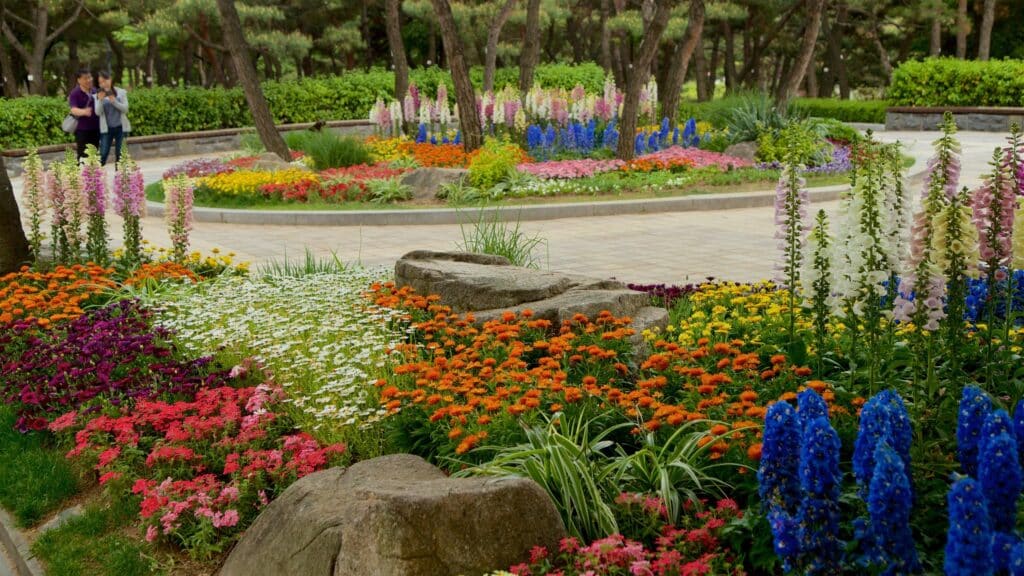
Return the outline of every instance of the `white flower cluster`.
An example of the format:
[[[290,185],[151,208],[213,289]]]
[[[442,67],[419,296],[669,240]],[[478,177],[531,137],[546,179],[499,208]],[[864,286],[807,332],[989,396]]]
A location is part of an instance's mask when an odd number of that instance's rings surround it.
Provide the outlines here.
[[[386,271],[352,268],[344,271],[303,276],[254,278],[224,277],[194,285],[184,285],[169,291],[160,311],[160,323],[176,332],[176,341],[190,353],[204,355],[222,352],[240,358],[255,357],[269,369],[275,380],[287,390],[299,422],[314,430],[369,425],[386,415],[377,400],[375,381],[387,366],[387,350],[402,342],[398,312],[373,306],[362,297],[373,282],[385,279]]]

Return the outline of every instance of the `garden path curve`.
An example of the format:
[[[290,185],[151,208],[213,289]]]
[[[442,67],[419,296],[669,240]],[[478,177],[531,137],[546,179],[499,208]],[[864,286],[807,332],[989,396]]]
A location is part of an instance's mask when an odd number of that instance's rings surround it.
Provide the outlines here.
[[[521,223],[521,230],[528,235],[538,234],[548,241],[541,258],[545,266],[562,271],[646,283],[687,283],[711,277],[748,282],[771,277],[777,256],[772,207],[558,219]],[[208,252],[214,248],[237,253],[237,257],[255,264],[274,259],[302,257],[307,248],[317,255],[328,256],[333,252],[346,262],[391,266],[403,254],[413,249],[450,250],[462,239],[460,225],[358,226],[279,226],[197,223],[192,235],[192,248]],[[1005,142],[1002,134],[972,132],[958,133],[963,149],[962,184],[973,187],[979,183],[994,149]],[[917,159],[912,172],[923,170],[934,140],[939,136],[937,132],[877,132],[875,136],[884,141],[903,141],[905,152]],[[161,247],[170,245],[162,220],[150,217],[143,220],[143,236]],[[187,157],[140,161],[147,183],[158,180],[165,169]],[[110,224],[113,240],[120,242],[120,220],[112,215]],[[839,203],[825,202],[811,208],[823,208],[834,217]],[[20,192],[21,180],[14,180],[15,190]]]

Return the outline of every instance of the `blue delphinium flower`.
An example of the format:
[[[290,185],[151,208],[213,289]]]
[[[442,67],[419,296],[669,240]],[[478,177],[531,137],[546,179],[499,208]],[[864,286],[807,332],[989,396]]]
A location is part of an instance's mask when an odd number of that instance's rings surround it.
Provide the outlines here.
[[[1011,576],[1024,576],[1024,542],[1020,542],[1015,544],[1011,552],[1008,570]]]
[[[438,141],[436,136],[437,135],[432,133],[430,136],[429,141],[431,144],[436,145],[438,144]]]
[[[991,548],[992,554],[992,565],[993,569],[996,573],[1003,574],[1010,570],[1013,562],[1013,549],[1020,541],[1016,534],[1004,532],[995,532],[992,536],[992,543]]]
[[[983,453],[988,442],[1001,434],[1007,434],[1016,442],[1013,426],[1013,422],[1008,413],[1002,409],[996,409],[987,415],[982,426],[981,434],[978,441],[979,467],[981,463],[980,458]]]
[[[576,140],[575,133],[572,129],[572,124],[560,131],[561,139],[561,149],[570,152],[576,152],[578,149],[578,144]]]
[[[992,534],[990,521],[981,488],[977,481],[969,477],[962,477],[956,481],[948,494],[949,527],[945,552],[944,571],[947,576],[980,576],[992,574],[991,551]]]
[[[602,146],[613,150],[617,148],[619,135],[616,126],[616,121],[612,120],[606,125],[602,135]]]
[[[634,154],[638,156],[644,154],[645,150],[645,136],[642,132],[637,134],[635,139],[634,146]]]
[[[913,434],[911,422],[904,403],[899,394],[892,390],[884,390],[868,400],[861,413],[860,425],[854,449],[853,468],[858,485],[866,491],[870,484],[874,466],[874,452],[877,444],[884,436],[888,436],[889,446],[900,456],[906,470],[910,470],[910,448]]]
[[[777,508],[771,508],[766,515],[773,538],[773,549],[775,553],[783,562],[783,570],[787,573],[793,571],[796,562],[799,558],[801,551],[800,537],[801,533],[799,517],[788,514]]]
[[[448,144],[449,142],[449,140],[446,132],[442,134],[442,138],[441,140],[442,144]]]
[[[556,132],[554,128],[551,124],[548,124],[544,136],[544,149],[547,154],[551,154],[554,152],[557,140],[556,136]]]
[[[659,132],[658,133],[658,140],[659,148],[667,146],[670,129],[669,119],[666,117],[664,117],[661,123]]]
[[[1022,489],[1021,467],[1018,461],[1016,439],[1004,432],[992,438],[986,438],[979,454],[978,477],[988,508],[993,530],[997,532],[1011,532],[1016,526],[1017,503]]]
[[[801,428],[805,428],[809,422],[817,418],[825,418],[827,421],[829,414],[828,407],[824,400],[812,389],[808,388],[798,394],[798,412],[801,424]]]
[[[699,145],[699,138],[697,131],[696,120],[691,117],[687,121],[684,127],[683,136],[683,147],[693,147]]]
[[[454,144],[458,145],[462,143],[462,139],[461,132],[460,130],[456,132],[456,134],[452,144]]]
[[[867,502],[871,528],[873,549],[884,568],[882,574],[889,575],[914,573],[920,571],[920,565],[909,523],[913,499],[909,479],[901,457],[888,444],[887,437],[878,442],[874,458],[875,465],[871,480]]]
[[[531,124],[527,127],[526,134],[526,139],[527,147],[531,154],[540,155],[541,149],[543,146],[543,131],[537,124]]]
[[[649,151],[654,152],[660,150],[659,138],[659,134],[656,132],[652,132],[648,138],[647,147]]]
[[[970,476],[976,476],[979,444],[985,419],[992,408],[991,401],[985,393],[976,386],[969,385],[964,387],[958,411],[957,438],[959,460],[964,473]]]
[[[673,128],[672,141],[672,146],[679,145],[680,141],[680,134],[679,127],[677,126]]]
[[[765,506],[776,507],[789,514],[796,514],[801,497],[799,477],[799,447],[801,427],[796,412],[788,402],[776,402],[769,407],[766,413],[762,444],[762,452],[758,471],[759,495]]]
[[[1016,438],[1018,447],[1018,457],[1020,460],[1024,460],[1024,398],[1017,403],[1014,411],[1013,420],[1013,424],[1014,434]]]
[[[425,143],[427,140],[427,129],[426,125],[421,123],[418,128],[417,134],[415,140],[416,143]]]
[[[584,138],[586,143],[588,156],[592,152],[596,145],[596,131],[597,123],[595,119],[591,119],[589,123],[587,124]]]
[[[839,467],[840,440],[826,417],[817,417],[806,423],[801,437],[800,460],[800,481],[803,494],[799,510],[801,555],[804,561],[805,575],[840,574],[841,545],[838,538],[839,522],[839,502],[841,478]]]

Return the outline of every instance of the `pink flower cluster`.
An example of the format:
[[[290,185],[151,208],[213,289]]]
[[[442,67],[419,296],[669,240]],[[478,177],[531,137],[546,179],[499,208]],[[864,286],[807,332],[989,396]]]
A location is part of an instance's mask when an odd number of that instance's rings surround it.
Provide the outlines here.
[[[571,179],[591,176],[595,174],[617,170],[624,164],[620,159],[605,160],[581,159],[577,160],[554,161],[535,163],[527,163],[518,165],[516,170],[544,179]]]
[[[144,178],[140,168],[133,162],[127,160],[122,162],[114,177],[113,184],[114,192],[112,202],[114,211],[123,218],[132,217],[140,217],[145,215],[145,189]]]
[[[103,485],[125,478],[132,486],[132,492],[141,497],[140,515],[147,527],[147,540],[165,536],[186,544],[191,552],[202,555],[218,547],[220,539],[254,519],[259,510],[292,481],[335,464],[346,449],[342,444],[323,446],[306,433],[282,434],[277,409],[285,394],[279,387],[266,383],[251,387],[236,388],[227,386],[199,390],[191,401],[139,400],[131,411],[123,410],[118,414],[85,414],[70,412],[54,420],[48,428],[56,434],[74,434],[75,445],[67,457],[93,457]],[[250,366],[242,366],[232,372],[241,377],[248,376]]]
[[[685,148],[678,146],[674,146],[641,156],[638,160],[660,161],[668,163],[674,160],[686,160],[692,162],[694,168],[717,167],[723,170],[752,166],[754,164],[747,160],[721,153],[694,148]]]

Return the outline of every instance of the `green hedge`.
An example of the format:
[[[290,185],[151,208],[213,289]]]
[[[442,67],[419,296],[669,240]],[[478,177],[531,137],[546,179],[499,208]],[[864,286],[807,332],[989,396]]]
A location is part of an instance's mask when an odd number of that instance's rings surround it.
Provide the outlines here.
[[[365,118],[376,99],[392,97],[394,80],[391,72],[377,69],[366,72],[351,72],[340,76],[264,83],[263,90],[275,120],[279,123],[313,122],[321,119],[340,120]],[[129,96],[132,133],[137,136],[250,126],[252,121],[241,89],[187,87],[183,88],[156,87],[133,90]],[[72,141],[71,137],[61,132],[60,125],[68,107],[62,98],[27,97],[10,100],[0,99],[0,149],[22,148]],[[571,88],[580,82],[590,91],[601,91],[605,74],[597,64],[589,63],[580,65],[551,64],[539,66],[535,74],[535,80],[543,86]],[[455,101],[449,73],[435,68],[412,70],[410,77],[430,96],[435,96],[439,82],[449,85],[450,98]],[[495,84],[498,89],[518,83],[518,67],[498,69]],[[479,86],[482,82],[482,69],[474,68],[470,77]]]
[[[940,58],[921,61],[906,61],[893,71],[891,84],[888,90],[888,99],[893,106],[986,106],[1019,107],[1024,106],[1024,61],[1016,60],[969,61],[949,58]]]
[[[822,98],[798,98],[789,102],[789,113],[795,115],[837,119],[846,122],[885,123],[885,109],[889,105],[887,101],[859,101]],[[727,117],[730,110],[738,106],[749,96],[743,95],[735,95],[708,102],[683,102],[680,106],[680,118],[694,117],[699,121],[707,121],[717,124]]]

